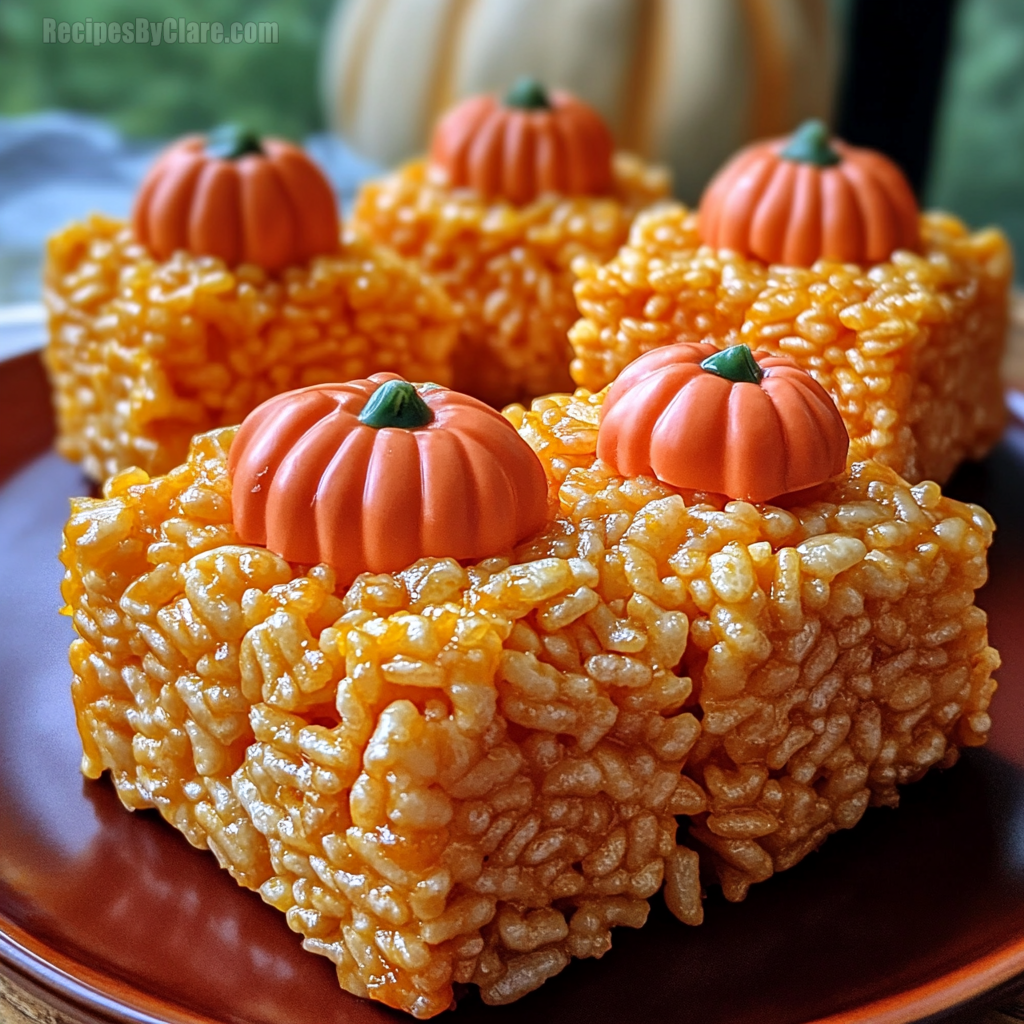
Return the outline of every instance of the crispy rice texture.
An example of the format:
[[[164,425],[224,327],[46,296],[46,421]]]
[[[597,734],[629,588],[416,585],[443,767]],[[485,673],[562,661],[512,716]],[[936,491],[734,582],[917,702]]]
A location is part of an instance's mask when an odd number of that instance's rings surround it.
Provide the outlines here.
[[[614,167],[617,194],[610,197],[575,197],[543,196],[523,207],[483,200],[470,190],[452,190],[430,182],[424,161],[413,162],[388,177],[362,187],[351,218],[353,228],[413,259],[445,287],[460,313],[460,335],[455,361],[455,387],[498,406],[573,387],[568,368],[572,357],[566,334],[579,314],[571,291],[576,277],[571,267],[577,256],[605,262],[626,242],[630,225],[637,211],[668,194],[668,173],[627,154],[617,154]]]
[[[454,983],[475,983],[488,1004],[511,1003],[580,957],[600,957],[610,948],[612,926],[641,927],[658,889],[681,922],[702,922],[702,879],[741,901],[751,885],[795,864],[834,831],[855,825],[869,805],[896,805],[899,786],[956,761],[960,747],[985,742],[997,660],[973,593],[984,581],[993,524],[983,509],[944,498],[934,482],[911,487],[886,466],[863,462],[805,506],[786,509],[672,491],[653,480],[616,478],[594,458],[600,397],[581,391],[508,411],[543,460],[558,509],[545,533],[506,556],[463,567],[449,559],[426,559],[395,575],[362,576],[344,593],[328,568],[291,565],[263,549],[240,546],[231,524],[226,454],[234,432],[226,428],[197,437],[185,464],[157,480],[136,469],[110,480],[101,499],[77,499],[65,533],[63,594],[79,637],[72,643],[73,695],[89,778],[108,770],[127,807],[154,806],[196,846],[208,846],[235,878],[284,912],[306,948],[331,958],[343,988],[426,1018],[452,1006]]]
[[[452,305],[438,286],[424,280],[418,270],[372,242],[349,237],[337,256],[319,257],[276,278],[249,264],[230,271],[220,259],[178,253],[166,262],[153,261],[122,221],[95,216],[55,234],[49,242],[45,270],[45,299],[49,316],[49,341],[45,355],[53,386],[58,425],[58,449],[98,482],[134,464],[155,475],[166,472],[185,459],[192,436],[216,426],[234,424],[271,395],[306,385],[358,378],[380,370],[394,370],[415,379],[451,383],[451,355],[457,332]]]
[[[960,221],[943,213],[926,213],[921,217],[922,253],[896,251],[890,261],[867,268],[820,261],[809,269],[766,264],[699,244],[696,214],[679,205],[665,205],[636,219],[627,245],[606,265],[580,260],[575,294],[582,317],[570,330],[575,383],[595,391],[612,381],[629,362],[648,350],[675,342],[708,341],[723,347],[740,342],[795,358],[833,395],[851,435],[851,463],[871,458],[891,467],[911,482],[932,479],[943,483],[964,458],[981,458],[1001,435],[1005,420],[1000,364],[1005,350],[1012,257],[1005,236],[993,229],[970,234]]]

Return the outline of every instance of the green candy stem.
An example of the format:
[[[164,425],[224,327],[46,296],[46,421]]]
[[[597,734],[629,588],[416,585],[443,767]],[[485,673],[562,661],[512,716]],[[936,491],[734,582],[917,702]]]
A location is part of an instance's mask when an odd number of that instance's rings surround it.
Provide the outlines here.
[[[527,110],[550,110],[551,104],[546,90],[540,82],[533,78],[524,76],[518,79],[507,92],[504,98],[504,106]]]
[[[259,136],[254,132],[235,124],[225,124],[214,129],[207,134],[206,151],[213,158],[232,160],[248,154],[263,154],[263,150]]]
[[[826,125],[818,119],[811,119],[806,121],[794,132],[789,141],[779,154],[783,159],[823,167],[832,166],[841,162],[841,156],[830,146],[830,134]]]
[[[425,426],[433,420],[433,413],[417,392],[413,384],[403,380],[390,380],[381,385],[372,395],[357,418],[362,423],[376,429],[391,427],[412,429]]]
[[[764,372],[754,358],[748,345],[740,344],[718,351],[699,363],[702,369],[735,383],[743,382],[757,384],[763,379]]]

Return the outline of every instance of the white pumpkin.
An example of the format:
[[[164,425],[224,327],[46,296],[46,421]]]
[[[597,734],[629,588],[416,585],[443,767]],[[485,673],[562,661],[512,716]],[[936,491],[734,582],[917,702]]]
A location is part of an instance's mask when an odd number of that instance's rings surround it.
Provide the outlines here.
[[[325,100],[332,126],[364,155],[388,166],[424,151],[437,116],[459,98],[482,91],[502,91],[525,73],[552,87],[567,88],[596,107],[609,120],[619,145],[672,168],[677,195],[694,202],[707,179],[736,148],[752,139],[786,132],[808,116],[829,117],[836,78],[836,21],[828,0],[339,0],[325,43],[323,77]]]

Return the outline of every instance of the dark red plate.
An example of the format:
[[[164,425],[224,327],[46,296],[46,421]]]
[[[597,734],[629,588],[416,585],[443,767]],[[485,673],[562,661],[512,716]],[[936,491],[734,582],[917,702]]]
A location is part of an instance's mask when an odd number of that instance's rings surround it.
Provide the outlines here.
[[[615,931],[613,950],[600,961],[576,962],[538,992],[507,1008],[489,1008],[467,995],[451,1019],[461,1023],[514,1021],[603,1024],[690,1022],[697,1024],[888,1024],[954,1016],[1011,992],[1024,968],[1024,467],[1024,440],[1011,434],[985,463],[962,470],[950,490],[989,509],[999,525],[988,585],[979,598],[991,615],[991,638],[1004,655],[990,747],[968,752],[957,767],[906,789],[900,810],[870,810],[856,829],[836,836],[796,868],[754,888],[746,902],[733,906],[712,892],[703,927],[688,929],[671,918],[657,898],[645,929]],[[410,1019],[339,991],[329,961],[303,952],[281,915],[233,883],[209,855],[195,850],[152,812],[131,814],[121,807],[108,781],[84,781],[69,692],[69,621],[58,616],[61,570],[56,557],[69,496],[87,489],[78,471],[47,450],[50,434],[45,384],[35,356],[0,365],[0,972],[76,1020],[232,1024],[331,1024]]]

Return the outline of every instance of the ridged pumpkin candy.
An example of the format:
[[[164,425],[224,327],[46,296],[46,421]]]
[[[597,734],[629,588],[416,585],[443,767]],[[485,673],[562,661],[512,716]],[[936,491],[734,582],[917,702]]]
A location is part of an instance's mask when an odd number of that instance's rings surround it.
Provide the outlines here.
[[[897,165],[880,153],[831,139],[821,121],[808,121],[791,136],[748,146],[727,164],[706,189],[699,207],[699,231],[702,242],[719,249],[727,249],[768,262],[808,267],[821,258],[864,265],[886,261],[897,248],[916,250],[920,245],[919,210],[911,188]]]
[[[159,157],[142,183],[133,208],[132,225],[135,235],[157,259],[166,260],[177,250],[219,257],[230,266],[251,262],[272,273],[290,265],[303,264],[316,255],[336,252],[339,247],[339,218],[333,190],[321,171],[302,149],[281,139],[257,137],[234,126],[226,126],[206,136],[189,136],[175,143]]]
[[[231,445],[232,512],[235,528],[243,543],[264,546],[294,563],[330,563],[344,585],[363,572],[395,572],[426,556],[479,559],[503,553],[541,528],[547,518],[547,483],[539,459],[506,419],[476,399],[433,384],[412,385],[396,374],[378,373],[367,379],[300,389],[270,399],[247,416]]]
[[[547,92],[537,81],[526,78],[519,80],[501,100],[490,94],[472,97],[457,105],[441,119],[433,135],[430,153],[430,171],[449,187],[469,187],[487,198],[499,196],[521,206],[546,192],[567,195],[605,194],[613,189],[612,159],[614,146],[609,128],[595,110],[567,92]]]
[[[603,405],[597,443],[597,456],[624,477],[651,476],[680,489],[724,494],[731,498],[762,502],[816,486],[844,469],[849,445],[848,434],[836,406],[821,386],[792,360],[740,345],[720,350],[708,343],[683,343],[652,350],[626,367],[609,390]]]

